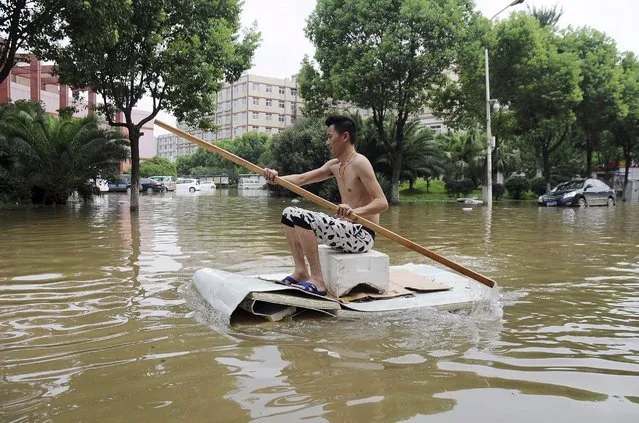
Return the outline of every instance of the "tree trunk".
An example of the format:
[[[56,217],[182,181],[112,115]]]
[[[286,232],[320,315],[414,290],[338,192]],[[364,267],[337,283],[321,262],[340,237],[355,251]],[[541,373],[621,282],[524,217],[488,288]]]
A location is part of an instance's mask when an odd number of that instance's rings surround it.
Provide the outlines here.
[[[402,162],[402,158],[403,154],[396,151],[393,154],[392,184],[391,189],[391,198],[390,200],[391,204],[399,204],[399,193],[400,177]]]
[[[590,178],[590,172],[592,169],[592,151],[593,149],[591,140],[589,138],[586,143],[586,178]]]
[[[411,178],[409,181],[409,190],[412,191],[414,187],[414,184],[415,180]]]
[[[427,178],[426,181],[426,191],[427,195],[429,193],[430,183],[430,178]]]
[[[404,148],[404,130],[405,120],[401,121],[399,118],[396,124],[395,143],[395,148],[393,154],[392,184],[391,191],[391,204],[399,204],[399,188]]]
[[[545,144],[542,148],[542,156],[544,176],[546,183],[546,189],[548,193],[551,189],[551,179],[550,162],[549,158],[550,154],[550,150]]]
[[[131,160],[132,164],[131,171],[131,187],[130,210],[133,213],[137,213],[139,206],[139,183],[140,179],[139,146],[140,131],[137,127],[133,126],[133,128],[129,129],[129,136],[131,152]]]

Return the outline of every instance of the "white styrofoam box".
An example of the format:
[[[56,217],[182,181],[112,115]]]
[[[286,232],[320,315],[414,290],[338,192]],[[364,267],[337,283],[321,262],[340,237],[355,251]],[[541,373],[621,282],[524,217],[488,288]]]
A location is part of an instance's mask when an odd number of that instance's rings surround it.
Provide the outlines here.
[[[377,290],[381,293],[386,293],[389,288],[389,256],[374,250],[363,253],[343,253],[324,245],[319,245],[319,251],[320,263],[325,284],[329,293],[337,297],[343,296],[359,284],[365,284]]]

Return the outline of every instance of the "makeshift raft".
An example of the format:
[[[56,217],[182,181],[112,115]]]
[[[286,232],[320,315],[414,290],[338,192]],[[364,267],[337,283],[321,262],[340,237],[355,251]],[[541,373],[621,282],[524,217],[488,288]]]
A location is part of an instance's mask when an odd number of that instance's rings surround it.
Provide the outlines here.
[[[287,274],[243,275],[212,268],[204,268],[197,271],[193,278],[194,285],[202,296],[216,311],[232,318],[236,314],[246,312],[270,321],[278,321],[288,317],[296,317],[307,312],[318,312],[328,316],[347,318],[359,317],[366,314],[429,307],[441,310],[453,311],[470,307],[476,301],[487,298],[490,289],[472,279],[434,266],[422,264],[408,264],[400,266],[389,266],[389,291],[381,295],[362,284],[341,298],[320,297],[279,283]]]

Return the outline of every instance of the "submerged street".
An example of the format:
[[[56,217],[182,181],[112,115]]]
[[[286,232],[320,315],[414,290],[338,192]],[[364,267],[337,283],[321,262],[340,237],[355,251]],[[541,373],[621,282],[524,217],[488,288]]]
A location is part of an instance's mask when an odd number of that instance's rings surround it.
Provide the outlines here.
[[[367,316],[359,320],[304,319],[255,325],[230,324],[206,305],[190,281],[197,268],[210,267],[247,274],[289,270],[291,264],[278,215],[291,200],[264,196],[264,192],[218,190],[210,194],[142,196],[139,216],[130,218],[127,195],[107,194],[86,205],[75,203],[65,207],[0,210],[3,247],[0,257],[0,366],[3,372],[1,420],[110,421],[149,421],[156,418],[195,421],[299,420],[307,417],[317,421],[469,421],[480,409],[483,421],[539,422],[552,408],[558,421],[634,421],[639,412],[639,330],[634,323],[639,315],[639,217],[635,208],[626,206],[575,209],[539,208],[531,202],[496,202],[491,214],[482,205],[467,211],[455,203],[401,204],[383,213],[381,225],[463,265],[496,280],[499,285],[487,303],[461,314],[422,310]],[[393,265],[412,262],[436,264],[401,246],[379,236],[374,248],[389,255]]]

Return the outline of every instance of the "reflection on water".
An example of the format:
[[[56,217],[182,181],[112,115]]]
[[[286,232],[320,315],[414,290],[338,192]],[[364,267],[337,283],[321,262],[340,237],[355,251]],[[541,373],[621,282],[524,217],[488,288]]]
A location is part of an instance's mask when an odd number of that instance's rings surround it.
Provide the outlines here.
[[[424,310],[374,315],[355,320],[311,319],[230,327],[200,298],[189,279],[197,269],[207,266],[245,273],[289,270],[291,265],[278,216],[291,199],[269,197],[263,190],[237,191],[219,189],[206,192],[142,196],[140,214],[130,216],[126,195],[108,194],[87,205],[71,204],[66,207],[0,211],[3,244],[0,259],[0,421],[146,421],[154,419],[200,421],[295,421],[303,419],[334,421],[454,421],[479,420],[535,422],[556,415],[555,421],[635,421],[639,411],[639,330],[634,323],[639,315],[639,209],[622,204],[613,208],[558,209],[506,202],[465,211],[459,204],[407,204],[392,208],[382,217],[382,226],[500,282],[491,300],[466,313],[453,314]],[[393,264],[430,262],[414,252],[378,236],[375,248],[388,254]]]

